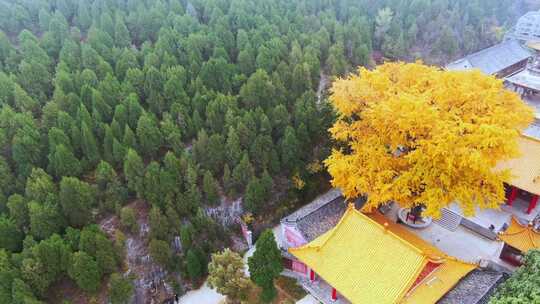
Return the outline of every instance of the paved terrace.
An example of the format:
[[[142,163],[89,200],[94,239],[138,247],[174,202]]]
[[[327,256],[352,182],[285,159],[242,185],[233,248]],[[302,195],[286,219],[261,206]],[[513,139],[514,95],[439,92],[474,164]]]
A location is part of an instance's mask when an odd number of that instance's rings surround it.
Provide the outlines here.
[[[480,235],[461,225],[454,231],[449,230],[435,223],[431,223],[428,227],[419,229],[411,228],[404,225],[408,230],[439,249],[445,253],[466,262],[477,263],[482,259],[500,261],[499,256],[502,249],[503,243],[498,241],[494,241]],[[396,204],[393,204],[391,209],[384,215],[393,221],[397,221],[397,213],[400,207]]]
[[[466,219],[478,225],[487,229],[493,224],[494,230],[492,231],[497,232],[505,230],[511,219],[511,213],[501,209],[483,209],[475,208],[475,215],[471,217],[466,217]],[[458,204],[452,204],[447,208],[463,217],[464,217],[463,211],[461,209]],[[527,207],[526,205],[524,211],[525,211]],[[520,212],[517,209],[516,212]]]
[[[513,215],[522,221],[530,222],[534,219],[539,216],[540,212],[540,203],[532,210],[530,214],[527,214],[526,212],[530,202],[521,199],[517,198],[513,201],[512,206],[506,205],[501,205],[501,210],[508,213]]]

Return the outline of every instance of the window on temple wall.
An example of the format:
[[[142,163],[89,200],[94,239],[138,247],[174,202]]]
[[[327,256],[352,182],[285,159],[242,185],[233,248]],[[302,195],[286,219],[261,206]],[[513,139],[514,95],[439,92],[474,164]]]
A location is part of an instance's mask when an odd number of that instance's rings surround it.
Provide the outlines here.
[[[287,257],[282,257],[282,264],[284,268],[300,274],[307,275],[308,273],[308,267],[303,263],[299,261],[293,259],[285,258]]]

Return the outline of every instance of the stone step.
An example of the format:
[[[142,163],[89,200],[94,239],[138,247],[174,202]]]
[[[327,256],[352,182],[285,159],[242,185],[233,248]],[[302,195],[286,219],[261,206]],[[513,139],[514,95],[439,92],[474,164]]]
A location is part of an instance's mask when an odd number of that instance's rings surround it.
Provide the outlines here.
[[[433,221],[433,222],[450,231],[456,231],[459,226],[461,222],[462,218],[462,216],[444,207],[441,211],[441,217],[438,219]]]

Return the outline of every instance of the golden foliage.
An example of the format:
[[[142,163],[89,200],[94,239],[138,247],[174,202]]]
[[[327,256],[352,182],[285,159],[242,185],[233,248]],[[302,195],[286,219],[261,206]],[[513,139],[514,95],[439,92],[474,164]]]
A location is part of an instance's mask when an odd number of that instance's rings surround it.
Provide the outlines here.
[[[254,221],[254,217],[252,213],[250,212],[246,212],[242,217],[243,222],[248,225],[252,223]]]
[[[314,161],[308,164],[307,167],[307,171],[312,174],[314,174],[319,172],[324,168],[319,160],[314,160]]]
[[[387,63],[372,71],[360,67],[359,74],[335,81],[331,91],[331,101],[338,113],[338,119],[330,131],[333,137],[342,144],[340,148],[334,149],[325,164],[333,178],[332,185],[340,188],[349,200],[367,193],[368,199],[365,208],[370,209],[389,201],[396,201],[405,208],[422,203],[427,206],[424,214],[438,217],[442,208],[455,201],[459,204],[467,215],[473,214],[475,205],[481,208],[496,208],[504,199],[503,181],[507,181],[511,175],[506,171],[495,172],[494,167],[498,161],[518,156],[517,140],[520,133],[533,119],[533,111],[521,101],[518,95],[504,89],[502,81],[477,71],[462,72],[454,71],[444,71],[418,63]]]
[[[299,173],[295,173],[292,178],[292,180],[294,187],[298,190],[299,190],[303,189],[305,185],[305,181],[300,177]]]

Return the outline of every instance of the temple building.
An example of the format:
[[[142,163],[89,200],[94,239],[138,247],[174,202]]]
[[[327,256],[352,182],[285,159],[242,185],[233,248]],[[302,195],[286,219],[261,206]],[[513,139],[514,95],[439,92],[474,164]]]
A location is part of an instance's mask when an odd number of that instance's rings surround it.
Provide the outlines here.
[[[507,186],[506,199],[498,209],[477,209],[474,216],[466,217],[457,203],[441,209],[441,218],[434,220],[427,218],[415,223],[410,223],[405,209],[395,202],[383,205],[374,213],[363,215],[360,211],[366,201],[363,197],[348,206],[339,189],[332,189],[305,206],[281,220],[280,230],[275,234],[278,244],[282,251],[285,273],[298,279],[304,288],[322,303],[374,303],[373,299],[380,299],[375,303],[464,303],[471,304],[484,303],[497,285],[505,279],[504,274],[512,271],[523,262],[523,256],[529,249],[540,248],[540,205],[537,200],[540,193],[540,140],[523,134],[519,139],[520,157],[497,164],[495,170],[510,169],[513,177]]]
[[[506,186],[506,197],[498,209],[477,209],[474,216],[465,216],[457,203],[441,209],[441,217],[435,220],[427,219],[415,224],[409,222],[404,208],[394,201],[381,206],[376,213],[364,215],[360,211],[365,202],[365,198],[358,199],[348,207],[339,189],[332,189],[305,206],[281,220],[280,231],[276,233],[278,244],[282,251],[285,273],[298,279],[304,288],[322,303],[371,303],[373,298],[382,299],[376,303],[465,303],[470,304],[485,303],[497,285],[505,279],[505,274],[512,271],[523,262],[523,256],[529,249],[540,248],[540,205],[538,199],[540,192],[540,140],[533,124],[518,140],[520,157],[499,163],[495,170],[509,169],[513,177]],[[453,271],[446,271],[450,264]]]
[[[500,235],[500,239],[514,248],[522,252],[526,252],[532,249],[536,249],[540,248],[540,221],[537,219],[530,224],[527,222],[521,222],[514,218],[513,217],[510,227],[504,232]]]
[[[443,211],[443,218],[438,222],[447,223],[454,223],[458,222],[489,239],[503,241],[499,256],[501,260],[515,266],[520,264],[523,254],[531,248],[540,248],[539,236],[540,230],[540,210],[538,203],[540,192],[540,44],[540,12],[530,12],[520,18],[517,24],[505,37],[505,41],[491,48],[470,55],[464,58],[474,58],[487,53],[495,54],[493,58],[500,65],[498,69],[507,72],[503,73],[493,73],[480,64],[470,68],[478,68],[487,74],[494,75],[503,79],[506,87],[520,94],[522,100],[535,109],[535,120],[523,133],[518,142],[521,155],[517,158],[498,164],[497,169],[510,169],[514,177],[506,187],[506,204],[501,206],[500,210],[478,210],[476,216],[471,218],[465,218],[457,207],[452,206]],[[497,57],[502,54],[493,50],[500,49],[503,44],[518,46],[510,57],[516,59],[503,62]],[[525,63],[517,65],[513,63],[523,55],[524,48],[530,54]],[[447,69],[461,69],[454,63],[447,65]]]
[[[318,276],[332,286],[331,299],[337,301],[338,293],[353,303],[435,303],[463,277],[476,268],[476,265],[459,261],[446,255],[398,225],[389,221],[381,215],[375,213],[369,217],[361,213],[351,203],[337,225],[307,244],[296,248],[290,248],[289,252],[310,269],[311,280]]]
[[[540,93],[540,11],[525,14],[503,42],[448,64],[446,70],[461,70],[478,69],[487,74],[503,79],[506,87],[520,94],[524,101],[536,109],[536,120],[523,133],[518,142],[521,153],[519,157],[499,163],[494,170],[510,169],[513,177],[505,187],[506,197],[498,209],[475,209],[475,216],[466,216],[456,202],[442,209],[440,219],[423,218],[418,222],[409,220],[410,213],[394,201],[381,206],[372,214],[361,213],[366,198],[361,198],[348,205],[339,189],[331,189],[310,203],[282,219],[279,231],[275,231],[276,239],[282,252],[285,275],[296,278],[307,291],[321,303],[404,303],[475,304],[486,303],[497,286],[522,263],[524,254],[529,250],[540,247]]]
[[[456,259],[420,236],[415,234],[416,230],[401,224],[391,218],[389,208],[379,208],[387,214],[378,211],[367,215],[357,211],[363,206],[364,200],[357,200],[354,205],[347,205],[339,189],[333,189],[281,220],[281,231],[276,233],[277,242],[282,251],[285,274],[297,278],[303,287],[314,297],[322,303],[403,303],[470,303],[474,304],[486,299],[488,295],[503,278],[502,272],[478,268],[478,259]],[[468,257],[476,257],[478,251],[472,250]],[[461,246],[470,246],[468,239]],[[471,290],[471,284],[475,284],[475,288]],[[435,223],[430,227],[439,227]]]
[[[463,70],[478,69],[487,74],[502,78],[513,74],[523,69],[532,55],[529,49],[521,45],[521,43],[514,39],[508,40],[466,56],[465,57],[450,63],[444,67],[448,70]]]
[[[505,35],[505,39],[516,39],[525,42],[536,41],[540,41],[540,11],[531,11],[519,18],[515,26]]]

